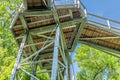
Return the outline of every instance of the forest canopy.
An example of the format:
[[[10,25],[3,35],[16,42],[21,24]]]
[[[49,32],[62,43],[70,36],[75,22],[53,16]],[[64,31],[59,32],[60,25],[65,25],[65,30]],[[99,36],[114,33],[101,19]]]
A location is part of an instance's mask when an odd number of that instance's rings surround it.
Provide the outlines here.
[[[16,55],[18,50],[18,47],[10,30],[9,31],[9,27],[14,16],[15,12],[19,7],[21,2],[21,0],[1,0],[0,3],[0,80],[9,80],[10,75],[14,64]]]
[[[119,80],[120,78],[120,59],[111,55],[107,53],[105,53],[101,51],[95,49],[85,45],[81,45],[76,51],[77,54],[76,55],[75,61],[77,61],[80,68],[80,72],[78,73],[77,74],[77,80]]]

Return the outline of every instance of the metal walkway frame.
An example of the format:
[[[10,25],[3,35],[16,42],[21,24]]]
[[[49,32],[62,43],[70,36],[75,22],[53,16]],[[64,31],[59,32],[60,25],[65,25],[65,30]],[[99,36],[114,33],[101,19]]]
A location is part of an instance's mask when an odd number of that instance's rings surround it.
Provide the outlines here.
[[[88,16],[87,20],[86,25],[88,25],[94,28],[98,29],[103,30],[110,33],[114,35],[114,37],[103,37],[89,38],[79,38],[79,42],[83,44],[85,44],[92,47],[102,51],[109,54],[114,56],[120,58],[120,51],[117,51],[113,49],[102,46],[95,44],[93,44],[86,42],[80,40],[95,40],[99,39],[97,40],[111,39],[120,39],[120,29],[119,25],[120,27],[120,22],[107,18],[95,15],[96,14],[87,13],[87,18]],[[101,21],[102,22],[99,21],[100,19]],[[89,18],[90,16],[90,20]]]
[[[18,12],[17,12],[15,17],[10,27],[12,29],[18,17],[18,15],[21,21],[23,26],[24,26],[25,32],[23,36],[19,36],[18,38],[19,38],[23,37],[22,41],[20,45],[20,49],[19,49],[16,61],[11,75],[10,80],[22,80],[25,75],[29,75],[30,76],[30,80],[38,80],[40,79],[36,76],[37,74],[48,73],[49,75],[51,80],[70,80],[70,71],[69,69],[71,61],[65,40],[64,34],[63,32],[63,28],[65,27],[61,27],[67,24],[68,26],[72,24],[77,24],[75,23],[80,22],[81,19],[78,19],[64,23],[60,23],[59,21],[58,14],[56,12],[55,5],[54,7],[54,2],[50,2],[52,3],[52,9],[50,12],[49,10],[47,11],[40,11],[40,14],[37,10],[37,14],[36,12],[27,12],[23,13],[24,9],[27,9],[27,5],[24,5],[22,4]],[[29,31],[27,22],[26,22],[24,17],[39,15],[44,15],[51,14],[51,11],[52,11],[53,15],[54,13],[54,19],[56,23],[56,26],[49,26],[39,30],[40,29],[34,29],[30,31]],[[47,49],[47,48],[53,46],[51,45],[55,45],[52,48],[53,52],[50,53],[51,56],[52,54],[52,58],[48,59],[40,59],[38,58],[41,53]],[[34,45],[32,38],[31,39],[31,34],[37,35],[38,36],[43,37],[47,39],[45,42],[35,43]],[[42,66],[41,67],[42,62],[51,62],[52,64],[51,63],[52,68],[46,71],[42,72],[40,70]],[[44,32],[48,30],[48,28],[50,32],[51,30],[51,34],[49,36],[43,35],[41,35],[41,32],[40,30],[44,30],[42,32]],[[25,53],[24,48],[25,48],[29,46],[30,47],[29,52],[32,54],[28,55]],[[38,50],[34,47],[39,44],[43,45],[41,49]],[[61,56],[62,57],[62,61],[59,60],[58,56]],[[54,33],[55,35],[55,37],[50,36]],[[26,4],[26,1],[28,0],[24,0],[24,4]],[[85,16],[85,15],[82,11],[82,15]],[[79,9],[81,9],[81,6],[79,6]],[[36,32],[37,30],[37,34],[33,34]],[[45,57],[48,54],[44,54]],[[50,72],[51,74],[51,75],[49,74]],[[72,13],[71,16],[72,18]],[[82,8],[84,8],[83,6]],[[32,70],[29,70],[30,69]]]
[[[14,80],[18,78],[18,80],[22,80],[22,79],[24,75],[21,75],[21,72],[19,76],[19,72],[21,71],[25,73],[30,76],[31,76],[31,79],[34,80],[39,80],[35,75],[42,73],[46,73],[49,72],[47,73],[51,72],[52,73],[51,78],[51,80],[68,80],[68,60],[66,55],[69,54],[66,51],[65,45],[67,45],[64,42],[64,38],[61,34],[63,33],[61,27],[60,29],[60,25],[57,25],[56,30],[55,28],[56,34],[55,38],[48,36],[44,36],[44,35],[42,36],[47,38],[46,42],[34,44],[28,44],[26,45],[26,43],[29,37],[29,33],[24,34],[24,37],[20,46],[20,47],[17,58],[15,65],[13,69],[12,74],[10,80]],[[36,62],[36,60],[42,51],[47,50],[45,49],[52,45],[54,44],[53,57],[54,58],[48,59],[41,59],[43,60],[38,59]],[[32,47],[38,44],[43,44],[43,47],[37,51],[35,51],[32,55],[25,57],[24,48],[27,46],[31,46]],[[47,71],[43,72],[42,72],[36,68],[40,67],[41,66],[37,64],[41,64],[43,62],[52,62],[52,69],[46,72]],[[26,68],[23,66],[26,66],[26,65],[30,67],[33,67],[33,69],[34,70],[30,71]],[[63,62],[61,62],[58,58],[59,55],[63,56],[62,57]],[[52,31],[51,33],[53,33]]]
[[[22,80],[25,74],[30,76],[30,80],[38,80],[40,79],[36,76],[37,74],[48,73],[49,75],[51,80],[70,80],[70,73],[69,66],[71,62],[70,59],[71,61],[69,54],[70,51],[68,51],[67,46],[65,42],[65,38],[64,36],[63,29],[68,27],[63,26],[66,25],[68,25],[67,26],[75,24],[79,22],[81,22],[81,25],[75,25],[79,27],[78,29],[78,33],[80,34],[74,34],[76,38],[75,37],[71,51],[73,51],[77,42],[79,42],[90,46],[111,54],[120,58],[119,54],[120,52],[118,51],[112,50],[105,47],[89,43],[81,41],[80,40],[98,39],[115,38],[120,38],[119,31],[120,30],[113,29],[110,24],[110,21],[120,24],[120,23],[113,20],[108,20],[110,19],[100,17],[86,12],[86,9],[84,5],[80,2],[80,5],[79,3],[78,8],[82,16],[81,15],[81,19],[74,19],[71,21],[66,22],[64,23],[60,23],[59,20],[58,15],[56,12],[55,5],[54,7],[54,2],[52,2],[52,12],[54,15],[54,19],[56,23],[56,25],[52,25],[48,26],[42,28],[29,30],[27,26],[30,25],[25,21],[25,17],[42,15],[46,15],[51,14],[51,11],[47,10],[48,11],[43,11],[25,12],[21,13],[24,10],[22,9],[27,9],[27,5],[24,5],[24,8],[22,3],[21,7],[17,13],[12,23],[11,28],[13,27],[18,17],[20,17],[21,22],[24,27],[25,31],[24,36],[20,36],[15,39],[23,37],[22,42],[21,42],[17,57],[10,79],[11,80]],[[96,28],[101,25],[102,25],[102,27],[98,27],[116,35],[116,37],[107,37],[89,38],[80,38],[81,34],[82,31],[85,25],[91,25],[91,26]],[[93,21],[87,20],[88,15],[89,15],[106,20],[107,24],[108,25],[106,25],[99,23]],[[37,35],[37,36],[46,38],[46,42],[34,43],[31,37],[31,34]],[[49,68],[49,70],[40,72],[42,71],[39,70],[44,67],[41,66],[43,62],[45,62],[50,63],[52,67],[51,68],[47,67],[46,68],[46,69]],[[52,46],[51,50],[53,50],[50,53],[42,55],[41,54],[43,52],[49,47],[50,47]],[[50,55],[53,56],[49,59],[45,59],[39,58],[41,56],[39,55],[44,56]],[[43,35],[40,34],[48,31],[47,30],[52,33],[49,36]],[[30,54],[25,53],[24,48],[28,47],[29,45],[30,49],[29,50]],[[39,44],[43,45],[42,46],[42,48],[38,50],[34,47]],[[62,57],[62,61],[60,61],[59,56],[61,56]],[[50,36],[55,33],[55,37]],[[24,0],[24,4],[26,4],[26,1],[28,0]],[[114,52],[118,54],[118,55],[111,53]],[[22,25],[19,25],[15,27],[18,27]],[[71,18],[73,17],[71,13]],[[103,27],[103,26],[107,26],[107,28],[105,27]],[[77,0],[79,1],[81,0]],[[20,16],[19,15],[20,13]],[[32,70],[29,70],[30,69]]]

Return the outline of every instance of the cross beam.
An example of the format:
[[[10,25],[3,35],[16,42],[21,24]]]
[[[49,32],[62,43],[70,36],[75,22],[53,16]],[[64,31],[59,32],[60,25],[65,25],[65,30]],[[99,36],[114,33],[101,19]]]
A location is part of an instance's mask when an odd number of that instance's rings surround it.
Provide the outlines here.
[[[57,25],[57,28],[50,33],[57,35],[55,37],[51,36],[41,35],[41,34],[39,35],[38,33],[38,36],[48,39],[47,41],[40,43],[39,41],[39,43],[43,45],[42,47],[34,52],[31,52],[32,54],[24,56],[25,49],[24,48],[32,46],[38,45],[40,44],[32,43],[28,43],[29,41],[28,37],[29,35],[31,36],[30,34],[26,33],[24,35],[23,39],[21,43],[20,50],[19,50],[17,59],[12,72],[10,80],[14,80],[18,79],[19,80],[23,78],[23,76],[27,75],[31,77],[31,80],[36,79],[34,80],[38,80],[40,79],[36,76],[37,75],[38,75],[46,73],[49,74],[51,73],[51,80],[68,80],[68,65],[69,67],[68,60],[68,55],[69,55],[66,49],[67,49],[65,45],[65,44],[64,40],[63,42],[64,36],[60,34],[64,32],[63,31],[60,26],[61,25]],[[47,57],[45,56],[40,56],[41,52],[42,53],[50,47],[54,47],[51,49],[53,49],[53,53],[52,54],[54,55],[49,55],[53,57],[49,59],[45,59],[44,57]],[[41,64],[47,63],[45,62],[50,63],[49,65],[52,67],[49,67],[42,65],[41,70],[44,67],[45,70],[46,68],[46,72],[41,71],[37,66],[35,72],[37,74],[36,75],[33,73],[33,67],[32,69],[31,65],[36,65],[36,63],[39,67],[40,65]],[[40,57],[41,58],[39,59],[35,60],[35,57]],[[60,57],[61,55],[61,59],[59,59]],[[43,59],[42,60],[41,57],[43,58]],[[29,69],[27,68],[28,66],[29,68]],[[50,64],[52,63],[52,65]]]

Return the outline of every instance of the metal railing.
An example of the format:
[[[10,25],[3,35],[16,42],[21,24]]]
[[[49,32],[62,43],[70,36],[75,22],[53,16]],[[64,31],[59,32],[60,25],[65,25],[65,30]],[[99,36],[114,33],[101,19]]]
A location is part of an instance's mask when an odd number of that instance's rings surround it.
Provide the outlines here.
[[[86,8],[80,0],[76,0],[78,1],[78,7],[80,10],[82,17],[85,18],[87,17],[87,9]]]
[[[69,4],[74,5],[74,0],[54,0],[55,5],[71,5]]]
[[[70,8],[77,7],[79,10],[83,18],[84,16],[84,18],[87,17],[87,11],[85,7],[81,1],[79,0],[53,0],[53,2],[52,2],[55,7],[60,8],[68,8],[66,7]]]
[[[110,29],[114,28],[115,29],[120,29],[120,22],[107,18],[106,18],[99,16],[89,13],[87,13],[87,20],[90,21],[94,22],[94,23],[103,25]]]

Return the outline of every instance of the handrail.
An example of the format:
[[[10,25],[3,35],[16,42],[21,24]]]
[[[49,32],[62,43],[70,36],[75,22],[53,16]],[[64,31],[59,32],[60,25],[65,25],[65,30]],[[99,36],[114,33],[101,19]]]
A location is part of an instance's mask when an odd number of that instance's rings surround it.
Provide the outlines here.
[[[100,16],[90,13],[86,13],[89,15],[97,17],[102,19],[107,20],[120,24],[120,22],[118,21],[107,18]]]
[[[86,8],[83,3],[79,0],[80,3],[83,8],[86,9]]]
[[[73,0],[50,0],[53,1],[54,4],[57,5],[64,5],[71,4],[75,4],[73,2],[75,1]]]
[[[74,7],[78,8],[80,12],[82,17],[85,18],[87,17],[87,12],[86,8],[80,0],[70,0],[72,1],[68,0],[62,0],[64,1],[60,0],[56,1],[57,0],[50,0],[52,1],[51,4],[52,2],[52,7],[60,8]],[[65,7],[65,6],[66,6],[67,7]]]
[[[83,18],[86,18],[87,16],[87,10],[83,3],[79,0],[79,1],[78,5]]]
[[[117,21],[107,18],[100,16],[90,13],[87,13],[87,18],[89,21],[93,21],[104,25],[108,25],[106,26],[110,29],[112,28],[116,28],[120,29],[120,22],[118,21]],[[100,20],[102,21],[99,21]],[[104,23],[103,24],[103,22],[104,22]]]

